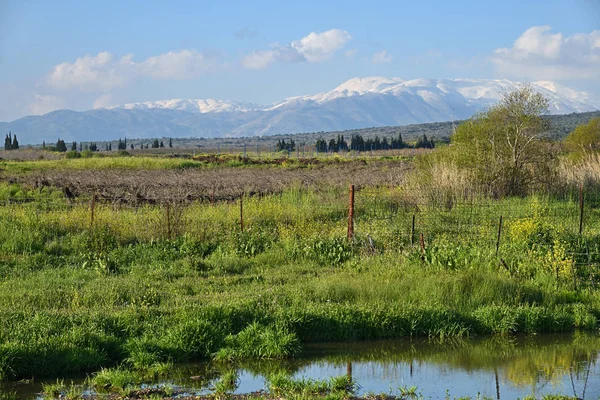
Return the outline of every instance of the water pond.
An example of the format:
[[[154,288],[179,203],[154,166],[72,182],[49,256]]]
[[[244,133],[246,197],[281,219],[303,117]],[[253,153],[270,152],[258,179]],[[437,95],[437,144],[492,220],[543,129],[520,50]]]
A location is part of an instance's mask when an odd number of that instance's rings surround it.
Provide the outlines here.
[[[514,399],[532,395],[539,399],[546,394],[561,394],[588,399],[600,399],[600,335],[576,333],[565,335],[536,335],[512,337],[492,337],[464,340],[399,340],[318,344],[306,345],[303,357],[291,360],[246,362],[238,364],[204,363],[175,366],[170,377],[162,382],[147,382],[149,386],[166,384],[190,394],[209,394],[221,375],[235,371],[238,379],[235,393],[249,393],[268,388],[267,377],[283,373],[296,378],[320,379],[349,374],[360,386],[356,394],[383,393],[397,395],[409,388],[424,398],[441,399],[468,396],[476,398],[478,394],[495,399]],[[43,381],[4,383],[3,391],[16,391],[19,398],[32,399],[40,397]],[[65,377],[65,381],[83,382],[82,378]]]

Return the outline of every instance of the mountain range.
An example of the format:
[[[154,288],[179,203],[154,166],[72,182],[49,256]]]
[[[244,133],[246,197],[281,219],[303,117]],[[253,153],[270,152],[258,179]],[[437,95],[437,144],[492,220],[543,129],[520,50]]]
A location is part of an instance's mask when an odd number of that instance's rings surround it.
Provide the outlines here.
[[[39,143],[59,138],[69,141],[92,141],[111,140],[119,137],[140,138],[169,137],[245,137],[306,132],[335,131],[371,127],[414,124],[464,119],[498,101],[504,93],[517,88],[520,84],[509,80],[473,79],[424,79],[404,80],[399,78],[369,77],[350,79],[329,92],[306,96],[292,97],[268,106],[240,102],[211,99],[179,99],[134,103],[87,111],[57,110],[41,116],[27,116],[11,122],[0,123],[0,130],[16,133],[21,143]],[[600,102],[587,94],[550,81],[531,82],[532,87],[550,100],[550,114],[566,114],[600,110]]]

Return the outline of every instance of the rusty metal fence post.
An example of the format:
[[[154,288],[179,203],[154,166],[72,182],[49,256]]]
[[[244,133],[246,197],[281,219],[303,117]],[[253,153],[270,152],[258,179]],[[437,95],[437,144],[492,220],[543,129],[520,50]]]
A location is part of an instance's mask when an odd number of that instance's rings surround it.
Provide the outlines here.
[[[354,190],[355,188],[353,184],[351,184],[349,189],[349,200],[348,223],[348,227],[347,236],[348,240],[353,240],[354,236],[354,200],[355,202]]]

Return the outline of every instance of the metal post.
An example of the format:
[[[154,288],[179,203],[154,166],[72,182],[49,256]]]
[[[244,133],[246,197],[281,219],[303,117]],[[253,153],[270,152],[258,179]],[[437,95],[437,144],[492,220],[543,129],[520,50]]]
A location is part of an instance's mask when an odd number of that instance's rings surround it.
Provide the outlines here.
[[[503,219],[502,214],[499,219],[498,231],[497,235],[496,250],[496,256],[498,255],[501,237],[501,235]]]
[[[411,237],[411,246],[414,246],[415,234],[415,214],[413,214],[412,219]]]
[[[579,229],[579,235],[583,234],[582,233],[583,227],[584,207],[584,205],[583,184],[581,184],[579,188],[579,206],[580,210]]]
[[[166,213],[167,231],[167,237],[170,241],[171,237],[171,230],[170,211],[170,204],[168,201],[166,204]]]
[[[240,196],[240,229],[243,233],[244,229],[244,225],[243,212],[243,194],[244,196],[243,192]]]
[[[96,196],[98,195],[94,194],[92,197],[90,204],[90,229],[92,229],[94,224],[95,212]]]
[[[349,200],[348,225],[348,230],[347,234],[348,240],[353,240],[354,236],[354,185],[352,184],[350,185]]]

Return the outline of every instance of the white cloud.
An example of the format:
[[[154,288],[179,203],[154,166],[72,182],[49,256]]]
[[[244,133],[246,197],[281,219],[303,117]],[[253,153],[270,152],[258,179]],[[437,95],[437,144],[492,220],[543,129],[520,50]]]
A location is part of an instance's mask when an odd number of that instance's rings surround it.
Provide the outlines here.
[[[551,33],[551,26],[534,26],[525,31],[514,43],[511,48],[501,48],[496,50],[490,60],[500,73],[521,78],[536,79],[554,79],[558,80],[581,79],[591,79],[600,78],[600,30],[595,30],[588,34],[583,33],[565,37],[562,33]]]
[[[170,52],[149,58],[140,64],[135,65],[137,74],[144,76],[149,76],[156,79],[192,79],[216,67],[216,60],[218,56],[216,53],[202,53],[195,50],[183,50],[176,52]]]
[[[392,61],[392,56],[388,54],[386,50],[382,50],[382,51],[374,53],[371,60],[373,64],[375,64],[388,63]]]
[[[291,47],[297,51],[301,55],[309,62],[320,62],[329,58],[336,51],[344,46],[352,37],[345,31],[337,29],[333,29],[320,33],[313,32],[301,39],[291,43]]]
[[[140,63],[134,62],[132,54],[117,58],[109,52],[101,52],[94,56],[85,56],[77,59],[71,63],[67,62],[56,65],[46,78],[46,83],[53,88],[61,90],[104,91],[127,84],[134,79],[142,77],[150,77],[156,79],[192,79],[215,67],[218,55],[213,53],[204,53],[193,50],[181,50],[150,57]]]
[[[87,56],[76,59],[76,61],[72,63],[65,62],[55,66],[47,78],[47,82],[49,85],[59,89],[95,89],[102,88],[107,89],[122,84],[124,80],[123,68],[123,64],[127,64],[128,58],[124,57],[120,60],[116,60],[114,56],[108,52],[102,52],[94,56]]]
[[[250,69],[262,69],[275,62],[293,63],[294,62],[304,62],[315,63],[324,61],[332,57],[335,52],[343,47],[351,38],[350,34],[344,30],[336,29],[332,29],[327,31],[319,33],[313,32],[302,38],[284,46],[277,44],[272,45],[270,49],[266,50],[257,50],[243,57],[242,62],[243,66]]]

